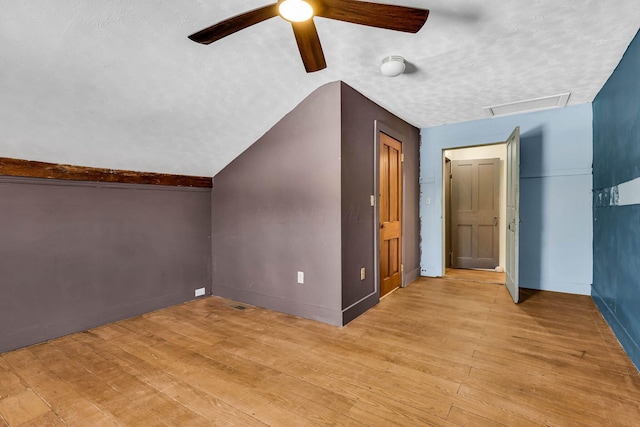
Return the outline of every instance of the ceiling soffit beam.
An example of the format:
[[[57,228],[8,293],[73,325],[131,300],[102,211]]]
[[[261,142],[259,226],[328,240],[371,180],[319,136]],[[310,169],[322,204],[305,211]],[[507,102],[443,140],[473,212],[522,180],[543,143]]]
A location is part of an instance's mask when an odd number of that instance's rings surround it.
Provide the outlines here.
[[[67,165],[0,157],[0,175],[19,177],[37,178],[117,183],[156,185],[182,187],[212,188],[212,177],[203,177],[120,170]]]

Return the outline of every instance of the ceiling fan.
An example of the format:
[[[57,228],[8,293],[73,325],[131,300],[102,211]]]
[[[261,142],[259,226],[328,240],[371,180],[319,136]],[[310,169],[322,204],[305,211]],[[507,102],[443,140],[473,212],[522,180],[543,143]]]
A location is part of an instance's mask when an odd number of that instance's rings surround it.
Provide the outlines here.
[[[429,11],[425,9],[375,3],[356,0],[278,0],[276,3],[261,7],[230,18],[190,35],[189,39],[202,44],[209,44],[248,27],[274,17],[280,16],[291,23],[297,43],[307,73],[318,71],[327,67],[317,31],[312,17],[316,16],[369,26],[412,33],[417,33],[422,27],[426,21]]]

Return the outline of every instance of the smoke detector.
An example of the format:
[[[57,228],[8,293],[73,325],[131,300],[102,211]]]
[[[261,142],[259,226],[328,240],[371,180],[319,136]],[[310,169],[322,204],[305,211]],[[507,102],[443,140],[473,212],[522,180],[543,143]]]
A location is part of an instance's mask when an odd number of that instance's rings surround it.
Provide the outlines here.
[[[383,59],[380,68],[380,72],[384,75],[388,77],[395,77],[401,74],[405,71],[405,59],[401,56],[393,55],[387,57]]]

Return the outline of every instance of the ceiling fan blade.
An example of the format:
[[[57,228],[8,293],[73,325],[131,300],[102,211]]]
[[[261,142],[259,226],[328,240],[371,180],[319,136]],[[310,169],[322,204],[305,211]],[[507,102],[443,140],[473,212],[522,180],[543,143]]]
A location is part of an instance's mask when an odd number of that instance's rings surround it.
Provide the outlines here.
[[[187,37],[191,40],[202,44],[209,44],[229,35],[273,17],[278,16],[277,2],[270,5],[258,8],[253,10],[233,17],[197,32]]]
[[[382,4],[363,1],[343,0],[324,0],[322,8],[317,12],[317,16],[353,23],[369,26],[412,33],[418,32],[422,27],[426,21],[430,11],[423,9],[402,6]]]
[[[305,68],[308,73],[318,71],[326,68],[326,63],[319,38],[313,19],[302,22],[292,22],[292,25],[296,40]]]

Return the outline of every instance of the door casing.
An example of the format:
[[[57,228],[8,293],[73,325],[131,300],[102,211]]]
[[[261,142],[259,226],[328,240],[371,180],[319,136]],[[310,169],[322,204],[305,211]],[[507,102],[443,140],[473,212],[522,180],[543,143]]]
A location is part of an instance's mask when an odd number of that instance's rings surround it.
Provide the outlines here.
[[[505,141],[467,146],[453,147],[447,147],[442,149],[442,154],[441,158],[442,164],[442,176],[443,182],[447,182],[448,175],[445,176],[447,170],[446,165],[446,159],[445,151],[452,150],[501,144],[508,146],[513,139],[517,139],[517,154],[515,167],[518,169],[513,178],[519,180],[519,172],[520,154],[519,143],[520,129],[518,125],[514,130],[508,139]],[[519,241],[518,237],[520,224],[519,213],[519,206],[516,206],[516,214],[511,219],[512,227],[516,234],[514,241],[515,251],[515,270],[513,273],[512,278],[515,283],[509,283],[509,274],[507,274],[507,283],[505,287],[508,289],[515,303],[519,300],[517,291],[519,287],[518,273],[519,269]],[[441,218],[442,224],[442,238],[441,242],[442,246],[442,274],[446,273],[446,258],[448,255],[445,249],[447,235],[446,234],[446,218],[448,214],[448,210],[446,206],[445,192],[443,187],[441,200],[442,212]],[[519,202],[519,185],[515,192]],[[508,268],[506,265],[510,261],[505,261],[505,273]],[[515,291],[509,288],[510,285],[515,287]],[[512,171],[507,167],[507,175]],[[509,154],[508,152],[506,162],[509,162]],[[509,217],[508,212],[505,217]],[[508,233],[513,230],[507,230]]]

